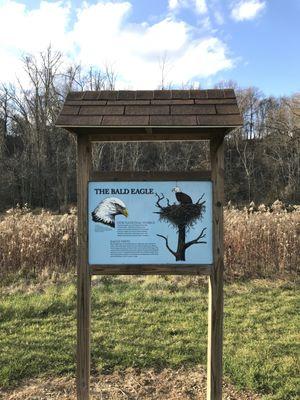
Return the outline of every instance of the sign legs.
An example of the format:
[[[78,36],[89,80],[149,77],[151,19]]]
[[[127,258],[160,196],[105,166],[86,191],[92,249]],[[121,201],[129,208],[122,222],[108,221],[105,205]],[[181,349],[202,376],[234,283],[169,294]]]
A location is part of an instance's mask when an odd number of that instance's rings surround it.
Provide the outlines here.
[[[79,134],[77,144],[77,181],[78,203],[78,254],[77,277],[77,400],[89,400],[90,378],[90,331],[91,309],[91,279],[89,271],[87,249],[87,186],[89,178],[91,158],[90,149],[90,144],[87,137]]]
[[[213,248],[214,262],[211,274],[209,278],[209,299],[208,334],[207,400],[222,400],[222,351],[223,329],[223,270],[224,266],[223,255],[223,227],[224,151],[223,136],[210,139],[211,173],[213,185]],[[89,400],[90,382],[90,331],[91,309],[91,276],[88,261],[88,251],[87,246],[88,240],[88,203],[87,190],[89,178],[91,171],[91,150],[88,135],[80,134],[78,138],[77,186],[78,190],[78,256],[77,279],[77,400]]]
[[[224,181],[224,150],[223,137],[211,139],[210,144],[211,163],[213,187],[213,247],[214,261],[212,273],[209,279],[209,299],[208,322],[208,349],[207,372],[207,400],[222,400],[222,353],[223,331],[223,271],[224,267],[223,254],[223,215]]]
[[[77,304],[78,308],[77,333],[77,400],[89,400],[90,380],[90,279],[88,276],[85,280],[78,276],[78,285]]]

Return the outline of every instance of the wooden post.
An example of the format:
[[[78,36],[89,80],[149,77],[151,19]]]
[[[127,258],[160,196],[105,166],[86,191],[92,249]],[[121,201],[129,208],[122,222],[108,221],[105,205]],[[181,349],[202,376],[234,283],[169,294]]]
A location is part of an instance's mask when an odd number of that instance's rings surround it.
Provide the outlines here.
[[[211,138],[210,145],[210,151],[213,187],[213,252],[214,260],[212,273],[209,279],[209,299],[208,322],[208,351],[207,374],[207,400],[222,400],[222,352],[223,330],[223,270],[224,266],[223,253],[223,212],[224,190],[224,148],[223,137]]]
[[[90,302],[91,290],[91,284],[88,264],[87,241],[87,187],[89,178],[91,159],[90,144],[86,135],[79,135],[77,142],[77,191],[78,213],[78,254],[77,277],[77,400],[89,400],[90,372],[90,330],[91,308]]]

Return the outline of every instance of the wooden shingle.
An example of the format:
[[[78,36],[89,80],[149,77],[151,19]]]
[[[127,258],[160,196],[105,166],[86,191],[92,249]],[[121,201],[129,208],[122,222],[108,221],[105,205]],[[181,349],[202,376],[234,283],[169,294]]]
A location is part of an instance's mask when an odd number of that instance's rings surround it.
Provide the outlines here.
[[[102,121],[102,125],[105,126],[144,126],[142,125],[148,126],[149,124],[149,116],[114,116],[110,115],[112,116],[104,116]]]
[[[153,91],[145,90],[139,90],[141,91],[136,91],[136,100],[149,100],[153,99],[154,95],[154,93]]]
[[[217,114],[239,114],[239,110],[237,105],[236,104],[231,105],[227,105],[225,104],[221,105],[217,104],[216,106]]]
[[[122,128],[131,127],[147,128],[182,127],[196,128],[203,127],[220,127],[233,129],[242,125],[242,120],[235,95],[234,90],[230,89],[211,89],[207,90],[141,90],[101,91],[69,92],[57,121],[57,125],[76,132],[76,128],[89,127],[97,128],[118,127]]]
[[[190,114],[194,115],[205,114],[203,115],[210,114],[216,114],[216,110],[215,105],[211,104],[203,104],[201,105],[175,105],[171,106],[171,114],[178,115],[176,114],[186,115],[190,115]]]
[[[81,106],[80,109],[80,115],[120,115],[124,114],[124,106],[120,106],[116,105],[115,106],[111,106],[105,105],[107,106]]]
[[[172,94],[170,90],[155,90],[154,93],[154,99],[157,100],[170,100],[172,98]]]
[[[197,123],[196,116],[192,115],[164,115],[166,116],[160,115],[150,116],[150,125],[155,126],[193,126],[197,125]]]
[[[127,105],[125,109],[125,114],[128,115],[161,115],[170,114],[170,107],[167,105],[153,105],[145,106],[131,105]]]

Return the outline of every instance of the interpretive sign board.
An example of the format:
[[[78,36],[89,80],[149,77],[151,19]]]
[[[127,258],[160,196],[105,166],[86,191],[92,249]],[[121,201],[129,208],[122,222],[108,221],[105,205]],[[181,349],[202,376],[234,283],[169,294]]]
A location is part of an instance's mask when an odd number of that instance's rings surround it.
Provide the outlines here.
[[[90,368],[91,364],[90,349],[91,325],[91,280],[94,275],[197,275],[208,276],[208,343],[207,366],[207,400],[222,400],[223,291],[224,250],[223,231],[224,178],[224,138],[234,129],[244,125],[233,89],[213,89],[209,90],[172,90],[102,91],[69,92],[56,125],[77,135],[78,240],[77,287],[77,400],[90,400]],[[136,149],[143,150],[140,143],[172,144],[172,156],[181,157],[181,149],[189,141],[188,148],[193,150],[193,157],[201,157],[208,169],[198,169],[194,171],[161,171],[154,168],[150,171],[124,171],[93,169],[97,158],[97,165],[102,164],[107,142],[117,151],[122,142],[123,156],[127,156],[127,143],[137,143]],[[153,166],[158,165],[161,159],[153,154]],[[94,152],[94,143],[100,144],[101,152]],[[207,149],[207,157],[203,159],[202,149]],[[200,141],[204,145],[197,156]],[[209,150],[203,142],[209,140]]]
[[[106,181],[104,182],[89,182],[88,187],[88,260],[90,265],[150,265],[187,264],[192,265],[213,264],[212,225],[212,181]]]

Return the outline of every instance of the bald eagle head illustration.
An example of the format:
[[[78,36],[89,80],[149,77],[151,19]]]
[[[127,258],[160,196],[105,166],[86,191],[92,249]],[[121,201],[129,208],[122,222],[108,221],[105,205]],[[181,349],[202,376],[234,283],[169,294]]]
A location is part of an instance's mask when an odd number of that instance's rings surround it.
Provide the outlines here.
[[[101,201],[92,213],[92,219],[94,222],[98,222],[109,226],[115,228],[115,215],[124,215],[126,218],[128,215],[128,211],[125,204],[119,198],[110,197]]]

